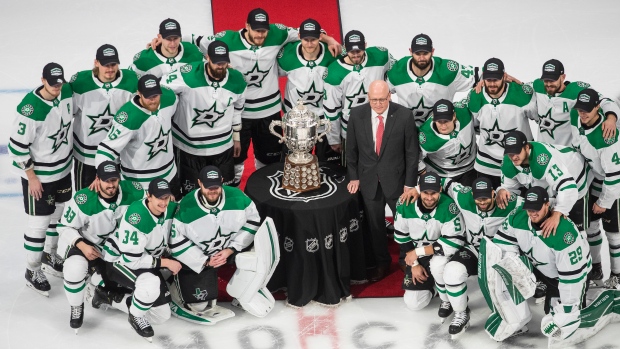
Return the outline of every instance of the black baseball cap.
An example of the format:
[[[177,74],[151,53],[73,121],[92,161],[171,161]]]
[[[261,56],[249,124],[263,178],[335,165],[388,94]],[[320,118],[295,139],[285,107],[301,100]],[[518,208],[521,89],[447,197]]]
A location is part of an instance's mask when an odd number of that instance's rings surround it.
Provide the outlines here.
[[[493,186],[491,180],[485,177],[479,177],[473,181],[472,186],[472,193],[474,199],[483,198],[493,198]]]
[[[491,58],[484,63],[483,70],[483,79],[494,79],[499,80],[504,77],[505,70],[503,62],[497,58]]]
[[[544,80],[550,80],[554,81],[558,80],[561,75],[564,74],[564,66],[558,59],[552,59],[545,62],[542,68],[542,72],[541,79]]]
[[[199,179],[202,184],[205,188],[217,187],[221,187],[223,182],[223,178],[221,172],[218,167],[210,165],[211,166],[206,166],[202,168],[199,174]]]
[[[148,193],[156,197],[157,198],[161,199],[167,196],[173,196],[170,186],[169,182],[164,179],[158,178],[153,180],[149,184],[148,189]]]
[[[162,21],[159,27],[159,34],[164,38],[166,38],[172,36],[182,37],[181,30],[181,28],[179,22],[173,19],[169,18],[163,21]]]
[[[104,44],[97,49],[96,55],[96,59],[101,65],[105,65],[113,63],[120,64],[120,62],[117,49],[112,45],[108,44]]]
[[[431,39],[428,35],[424,34],[419,34],[413,37],[411,44],[411,50],[413,53],[421,51],[428,52],[432,52],[433,48]]]
[[[345,36],[345,41],[344,45],[347,52],[355,50],[360,50],[365,51],[365,38],[361,31],[355,30],[350,30]]]
[[[310,18],[305,20],[301,23],[299,29],[299,33],[301,39],[310,37],[311,38],[319,39],[321,32],[321,25],[315,20]]]
[[[441,188],[441,178],[434,172],[427,172],[420,176],[419,182],[420,192],[429,191],[440,192]]]
[[[107,181],[111,179],[120,179],[120,173],[117,166],[114,162],[110,161],[104,161],[98,166],[96,170],[97,176],[101,181]]]
[[[521,153],[522,149],[528,142],[527,138],[523,132],[519,131],[511,131],[505,135],[504,140],[504,154],[516,154]]]
[[[43,79],[45,79],[49,85],[54,86],[60,84],[66,83],[64,76],[64,70],[60,64],[52,62],[47,64],[43,69],[42,75]]]
[[[159,78],[151,74],[146,74],[139,79],[138,84],[138,90],[145,98],[149,98],[153,96],[162,94],[162,90],[161,90]]]
[[[596,106],[600,104],[600,98],[598,93],[594,89],[588,88],[583,90],[578,94],[575,105],[574,105],[573,109],[579,109],[588,112],[592,111]]]
[[[250,11],[247,18],[247,22],[253,30],[270,30],[269,21],[269,17],[267,13],[263,8],[257,8]]]
[[[230,63],[229,53],[229,49],[228,45],[224,42],[219,40],[215,40],[209,44],[207,51],[208,59],[213,63],[221,63],[223,62]]]
[[[534,186],[528,190],[525,194],[525,198],[523,208],[525,210],[533,210],[537,211],[541,209],[545,203],[549,202],[549,197],[546,189],[539,186]]]
[[[446,99],[439,99],[434,105],[432,109],[433,117],[433,121],[442,120],[452,120],[454,113],[454,107],[452,102]]]

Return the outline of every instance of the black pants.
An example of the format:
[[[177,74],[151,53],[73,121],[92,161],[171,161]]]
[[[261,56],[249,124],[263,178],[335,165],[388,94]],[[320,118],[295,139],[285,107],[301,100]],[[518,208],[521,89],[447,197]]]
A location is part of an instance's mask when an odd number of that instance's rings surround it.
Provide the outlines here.
[[[96,177],[96,167],[94,166],[88,165],[74,158],[73,169],[75,185],[75,190],[76,192],[82,189],[90,186]]]
[[[53,214],[56,208],[56,202],[63,203],[69,201],[72,197],[72,191],[71,174],[68,174],[64,177],[55,181],[47,183],[41,183],[43,191],[41,199],[37,200],[29,194],[29,187],[28,180],[23,178],[21,179],[22,185],[24,209],[28,215],[37,216],[48,216]]]
[[[457,182],[464,186],[472,186],[474,180],[479,177],[478,172],[474,169],[472,167],[472,169],[460,175],[451,178],[449,179],[453,182]]]
[[[167,304],[172,300],[166,282],[158,269],[141,269],[133,270],[119,264],[106,262],[106,269],[108,277],[113,281],[131,290],[135,290],[135,281],[138,277],[140,275],[144,273],[151,273],[157,276],[160,281],[160,286],[159,295],[155,302],[151,306],[155,307]]]
[[[182,301],[187,304],[209,301],[218,297],[218,283],[217,270],[216,268],[206,267],[198,274],[185,265],[184,264],[179,273],[174,276],[174,281],[179,290]]]
[[[188,153],[180,149],[176,149],[175,154],[178,166],[178,175],[180,184],[180,188],[182,196],[199,187],[197,181],[201,169],[206,166],[212,165],[218,167],[222,174],[224,180],[224,184],[229,185],[234,179],[234,162],[233,160],[234,150],[232,147],[219,154],[210,156],[200,156]]]
[[[376,192],[374,196],[369,198],[362,195],[364,206],[364,216],[367,223],[367,235],[364,237],[366,253],[367,256],[374,256],[374,262],[367,259],[367,265],[372,266],[388,266],[391,262],[391,257],[388,251],[387,231],[385,221],[385,207],[386,203],[395,215],[396,210],[395,206],[398,198],[387,198],[384,194],[380,183],[378,183]]]
[[[416,282],[416,284],[413,284],[412,279],[412,274],[411,267],[407,266],[405,270],[405,276],[403,280],[402,287],[403,290],[420,291],[427,290],[432,293],[435,286],[435,281],[433,276],[430,270],[430,261],[432,256],[425,256],[418,259],[419,264],[424,268],[428,276],[426,281],[422,282]],[[404,263],[404,257],[402,262]]]
[[[251,140],[254,148],[254,155],[257,160],[264,164],[269,164],[279,162],[281,157],[282,146],[279,142],[279,138],[269,132],[269,126],[272,120],[281,120],[280,111],[268,117],[257,119],[242,119],[242,128],[240,132],[240,137],[241,153],[239,157],[234,159],[234,164],[242,164],[247,158],[247,154]],[[276,126],[275,131],[282,135],[282,129]]]

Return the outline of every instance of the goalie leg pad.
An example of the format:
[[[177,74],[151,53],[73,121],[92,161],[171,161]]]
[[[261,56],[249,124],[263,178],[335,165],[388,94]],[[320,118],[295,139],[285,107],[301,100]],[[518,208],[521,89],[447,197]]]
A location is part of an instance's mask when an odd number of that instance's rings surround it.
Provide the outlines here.
[[[234,312],[228,309],[216,305],[216,300],[209,301],[203,311],[199,312],[192,309],[192,306],[189,306],[181,300],[178,289],[174,285],[170,287],[171,301],[169,304],[170,310],[172,315],[180,319],[193,323],[201,325],[213,325],[223,320],[225,320],[235,316]]]

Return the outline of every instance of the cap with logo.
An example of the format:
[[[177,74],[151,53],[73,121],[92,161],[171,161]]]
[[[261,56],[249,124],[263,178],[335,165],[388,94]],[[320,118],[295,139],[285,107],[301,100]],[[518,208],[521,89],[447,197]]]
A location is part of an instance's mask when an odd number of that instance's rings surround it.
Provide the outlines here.
[[[441,178],[434,172],[427,172],[420,176],[419,183],[420,192],[429,191],[436,192],[440,192],[441,186]]]
[[[446,99],[439,99],[434,105],[432,109],[433,117],[433,121],[442,120],[452,120],[454,116],[454,107],[452,102]]]
[[[425,52],[432,52],[433,48],[431,39],[428,35],[424,34],[419,34],[413,37],[411,44],[411,50],[413,53],[422,51]]]
[[[209,165],[211,166],[206,166],[202,168],[199,174],[199,179],[202,184],[205,188],[217,187],[221,187],[223,182],[223,178],[221,172],[218,167]]]
[[[345,36],[345,48],[347,52],[355,50],[365,50],[365,37],[360,31],[356,30],[350,30]]]
[[[299,29],[300,38],[312,38],[319,39],[321,32],[321,25],[315,20],[310,18],[303,21],[300,26]]]
[[[160,85],[159,78],[151,74],[146,74],[139,79],[138,84],[138,91],[142,94],[144,98],[149,98],[157,95],[161,95],[162,91]]]
[[[555,81],[559,79],[562,74],[564,74],[564,66],[558,59],[552,59],[545,62],[542,68],[542,72],[541,79],[544,80],[550,80]]]
[[[207,54],[210,61],[215,64],[225,62],[230,64],[229,52],[229,48],[227,44],[219,40],[215,40],[209,44],[207,50]]]
[[[104,161],[98,166],[96,170],[97,176],[101,181],[107,181],[111,179],[120,179],[120,173],[117,166],[114,162],[110,161]]]
[[[497,58],[491,58],[484,63],[483,70],[483,79],[490,79],[499,80],[504,77],[505,70],[503,62]]]
[[[537,211],[541,209],[545,203],[549,202],[549,197],[546,189],[539,186],[534,186],[529,189],[525,194],[525,198],[523,208],[525,210],[533,210]]]
[[[46,80],[49,85],[54,86],[60,84],[66,83],[64,76],[64,70],[60,64],[51,62],[47,64],[43,69],[42,78]]]
[[[153,180],[149,184],[148,189],[148,193],[156,197],[157,198],[161,199],[167,196],[172,196],[172,191],[171,191],[169,182],[164,179],[158,178]]]
[[[485,198],[493,198],[493,186],[491,180],[485,177],[479,177],[473,181],[472,186],[472,194],[474,199]]]
[[[117,49],[112,45],[108,44],[104,44],[97,49],[96,55],[96,59],[103,66],[114,63],[116,64],[120,64],[120,62]]]
[[[576,102],[573,108],[574,109],[582,110],[587,112],[591,112],[594,108],[600,104],[600,98],[598,93],[592,89],[588,88],[583,90],[579,93],[577,97]]]
[[[247,22],[250,26],[252,30],[270,30],[269,23],[269,17],[267,13],[263,8],[257,8],[250,11],[247,18]]]
[[[527,138],[523,132],[519,131],[511,131],[505,135],[504,140],[504,154],[517,154],[521,153],[522,149],[528,142]]]
[[[181,30],[181,28],[179,22],[173,19],[168,18],[160,23],[159,29],[159,33],[162,37],[163,38],[167,38],[171,36],[182,37]]]

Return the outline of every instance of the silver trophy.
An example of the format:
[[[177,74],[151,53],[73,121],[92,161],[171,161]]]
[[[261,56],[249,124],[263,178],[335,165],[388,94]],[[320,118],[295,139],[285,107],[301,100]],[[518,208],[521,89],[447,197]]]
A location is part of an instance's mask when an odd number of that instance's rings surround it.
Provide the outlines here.
[[[271,133],[279,138],[279,143],[285,143],[292,153],[287,156],[285,160],[284,172],[282,183],[283,188],[294,191],[301,192],[317,189],[320,187],[320,181],[318,161],[317,156],[310,154],[315,144],[322,141],[322,137],[330,131],[331,125],[328,120],[322,120],[304,105],[302,100],[298,100],[296,106],[283,116],[282,121],[272,121],[269,127]],[[282,127],[284,137],[274,130],[276,126]],[[317,129],[321,126],[325,126],[324,132],[319,133]]]

